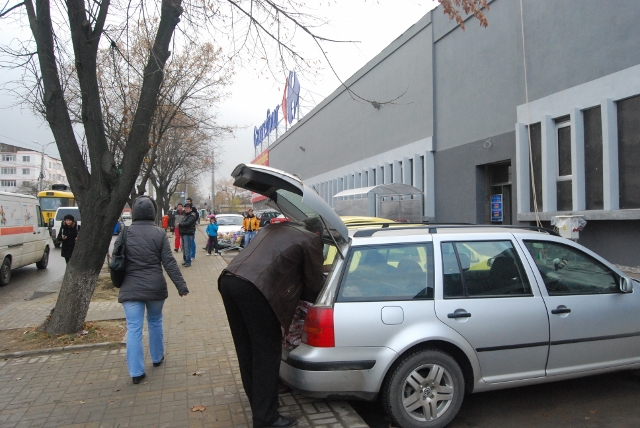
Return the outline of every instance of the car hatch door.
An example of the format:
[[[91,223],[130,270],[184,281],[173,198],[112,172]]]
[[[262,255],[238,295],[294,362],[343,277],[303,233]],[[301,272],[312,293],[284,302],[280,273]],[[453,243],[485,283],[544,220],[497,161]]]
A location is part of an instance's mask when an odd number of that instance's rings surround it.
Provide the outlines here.
[[[248,164],[239,164],[232,173],[235,186],[266,196],[271,200],[268,205],[281,212],[287,217],[298,222],[311,217],[321,217],[336,241],[345,244],[348,240],[347,228],[334,210],[311,188],[305,185],[299,177],[273,168],[260,165]]]

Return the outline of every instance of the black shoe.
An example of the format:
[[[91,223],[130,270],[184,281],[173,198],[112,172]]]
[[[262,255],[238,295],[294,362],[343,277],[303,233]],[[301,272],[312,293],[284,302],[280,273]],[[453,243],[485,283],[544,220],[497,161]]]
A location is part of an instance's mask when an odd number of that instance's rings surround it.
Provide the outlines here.
[[[176,252],[180,251],[178,249],[174,249],[175,253]]]
[[[154,367],[158,367],[161,366],[164,360],[164,355],[159,362],[154,362],[153,365]]]
[[[289,416],[279,415],[278,419],[275,422],[265,428],[283,428],[292,427],[296,425],[297,425],[297,420],[294,418]]]
[[[132,377],[133,384],[139,384],[141,380],[143,380],[146,376],[147,375],[143,373],[142,375],[134,377]]]

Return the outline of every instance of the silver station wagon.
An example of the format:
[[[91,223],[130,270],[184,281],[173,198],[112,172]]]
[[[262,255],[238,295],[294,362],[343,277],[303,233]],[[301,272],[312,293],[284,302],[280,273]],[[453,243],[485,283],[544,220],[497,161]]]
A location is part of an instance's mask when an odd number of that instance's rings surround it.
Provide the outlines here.
[[[293,220],[320,215],[327,229],[324,238],[328,256],[326,285],[307,315],[301,344],[292,351],[283,351],[280,375],[285,382],[299,392],[313,397],[379,399],[390,417],[399,427],[442,427],[451,422],[459,410],[465,394],[640,368],[640,284],[588,249],[545,230],[534,228],[448,225],[372,224],[347,228],[334,211],[296,176],[258,165],[239,165],[234,171],[235,185],[269,197],[271,205]]]

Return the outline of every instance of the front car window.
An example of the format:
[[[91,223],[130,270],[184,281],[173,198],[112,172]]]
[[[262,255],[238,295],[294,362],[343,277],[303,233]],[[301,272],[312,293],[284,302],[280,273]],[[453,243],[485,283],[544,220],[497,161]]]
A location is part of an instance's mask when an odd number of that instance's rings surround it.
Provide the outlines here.
[[[456,298],[511,297],[532,296],[531,288],[524,269],[511,241],[481,241],[445,242],[441,244],[443,265],[443,292],[444,298]]]
[[[241,226],[243,222],[243,218],[240,216],[237,217],[235,216],[231,217],[218,217],[217,220],[219,226],[226,225],[224,226],[228,225]]]
[[[342,279],[337,299],[338,302],[355,301],[417,300],[422,299],[433,299],[433,248],[431,243],[396,245],[369,247],[357,247],[352,250],[349,256],[346,269]]]
[[[601,294],[619,292],[616,274],[603,264],[587,254],[573,247],[556,242],[544,241],[524,240],[525,246],[532,256],[544,282],[549,295]]]

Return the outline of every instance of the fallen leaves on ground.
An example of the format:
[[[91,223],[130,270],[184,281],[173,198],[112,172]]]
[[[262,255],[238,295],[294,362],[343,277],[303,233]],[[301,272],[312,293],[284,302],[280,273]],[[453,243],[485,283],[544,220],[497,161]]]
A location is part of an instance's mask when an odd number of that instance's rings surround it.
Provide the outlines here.
[[[0,330],[0,343],[2,343],[2,352],[11,353],[18,352],[63,347],[71,345],[75,345],[122,341],[126,332],[126,324],[125,320],[110,320],[102,321],[86,322],[80,331],[82,334],[75,333],[67,335],[52,335],[32,329],[26,330],[22,329]],[[80,354],[77,350],[73,354]]]
[[[191,406],[191,411],[194,412],[203,412],[207,409],[206,408],[205,406],[193,406],[192,408]]]

